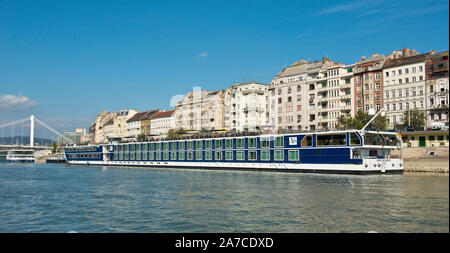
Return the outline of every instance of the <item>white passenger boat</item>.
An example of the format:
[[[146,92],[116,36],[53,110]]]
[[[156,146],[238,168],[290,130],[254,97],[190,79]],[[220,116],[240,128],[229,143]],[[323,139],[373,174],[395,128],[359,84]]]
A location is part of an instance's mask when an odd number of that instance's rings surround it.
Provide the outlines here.
[[[30,162],[34,162],[35,160],[34,154],[34,150],[33,150],[11,149],[13,150],[1,150],[0,153],[0,162],[23,162],[21,163]]]

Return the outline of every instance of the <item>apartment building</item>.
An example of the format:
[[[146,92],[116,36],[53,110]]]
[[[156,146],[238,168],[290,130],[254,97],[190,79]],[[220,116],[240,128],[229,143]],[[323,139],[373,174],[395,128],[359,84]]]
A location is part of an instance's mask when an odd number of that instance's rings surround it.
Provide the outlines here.
[[[448,118],[449,102],[449,64],[448,51],[439,52],[433,51],[426,58],[425,68],[426,74],[425,78],[426,82],[426,89],[427,117],[427,127],[430,127],[436,123],[443,123],[448,127],[449,122]]]
[[[354,109],[353,111],[354,99],[352,94],[354,94],[353,71],[354,65],[345,65],[342,63],[335,63],[337,64],[332,64],[328,67],[321,70],[317,78],[318,86],[317,90],[318,106],[318,129],[323,130],[333,130],[337,129],[338,121],[339,117],[354,116]]]
[[[175,116],[174,114],[175,110],[171,110],[169,111],[160,111],[153,114],[150,118],[150,125],[151,129],[150,134],[152,137],[159,138],[167,137],[167,134],[170,129],[174,129],[175,127]]]
[[[253,81],[249,83],[235,83],[226,90],[225,95],[225,128],[228,130],[242,131],[247,130],[265,130],[270,127],[269,92],[269,85]]]
[[[405,112],[411,109],[416,110],[421,110],[425,112],[426,108],[425,101],[425,60],[428,54],[415,54],[415,51],[405,51],[409,49],[404,49],[402,54],[393,53],[392,58],[387,59],[384,64],[383,71],[383,90],[384,94],[383,99],[383,105],[385,109],[386,117],[389,129],[394,129],[395,125],[403,124],[409,118],[404,118]]]
[[[115,114],[113,120],[113,132],[112,134],[108,133],[108,138],[110,139],[114,138],[115,139],[125,139],[129,138],[127,126],[127,120],[128,120],[135,115],[139,111],[135,110],[120,110],[122,111],[115,112]]]
[[[318,97],[318,74],[332,66],[336,64],[325,57],[320,61],[311,62],[306,60],[297,61],[277,74],[270,85],[270,122],[273,130],[289,129],[304,130],[317,130],[320,126],[318,119],[322,104]]]
[[[137,113],[125,122],[127,122],[127,138],[131,140],[136,140],[137,136],[143,134],[144,134],[143,128],[147,127],[145,125],[143,126],[142,122],[146,123],[145,119],[147,118],[151,118],[149,117],[158,111],[154,110],[152,111],[146,111]]]
[[[155,113],[162,112],[161,108],[157,110],[148,111],[142,118],[141,116],[141,132],[145,137],[148,141],[151,136],[151,118]]]
[[[179,102],[177,104],[175,108],[175,120],[176,128],[190,131],[211,130],[223,130],[225,126],[224,113],[225,115],[225,91],[221,90],[217,91],[211,91],[196,89],[194,91],[189,93]]]
[[[354,110],[356,114],[359,111],[368,113],[371,108],[378,111],[382,108],[383,104],[383,75],[382,71],[384,63],[387,57],[376,53],[369,58],[362,57],[360,62],[355,63],[354,74],[354,101],[355,99]]]
[[[104,131],[104,127],[105,123],[109,122],[114,116],[114,113],[109,112],[105,110],[104,112],[98,114],[98,115],[93,125],[90,127],[89,132],[92,135],[93,139],[92,141],[95,143],[103,143],[106,141]]]

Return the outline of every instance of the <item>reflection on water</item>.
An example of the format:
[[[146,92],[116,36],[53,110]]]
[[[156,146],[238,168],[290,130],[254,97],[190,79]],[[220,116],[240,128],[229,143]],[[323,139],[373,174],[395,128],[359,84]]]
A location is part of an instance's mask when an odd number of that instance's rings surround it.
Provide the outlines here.
[[[133,168],[68,166],[59,164],[0,164],[0,232],[231,232],[444,232],[449,233],[449,175],[406,174],[402,175],[372,175],[368,176],[307,174],[263,172]]]

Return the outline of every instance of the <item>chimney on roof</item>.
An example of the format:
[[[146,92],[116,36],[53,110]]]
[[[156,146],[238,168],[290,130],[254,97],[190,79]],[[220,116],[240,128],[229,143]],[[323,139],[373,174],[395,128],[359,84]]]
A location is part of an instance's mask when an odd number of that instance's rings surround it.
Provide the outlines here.
[[[411,52],[411,55],[416,55],[417,54],[415,49],[413,49],[409,52]]]
[[[328,57],[323,57],[322,63],[323,62],[324,63],[328,62],[329,58],[328,60]]]
[[[402,56],[404,57],[408,57],[409,55],[409,49],[405,47],[404,47],[402,51]]]
[[[374,57],[379,56],[379,54],[377,53],[375,53],[371,56]]]
[[[432,50],[431,49],[430,54],[436,54],[438,52],[436,50]]]
[[[363,61],[367,58],[364,56],[363,56],[361,57],[361,61]]]

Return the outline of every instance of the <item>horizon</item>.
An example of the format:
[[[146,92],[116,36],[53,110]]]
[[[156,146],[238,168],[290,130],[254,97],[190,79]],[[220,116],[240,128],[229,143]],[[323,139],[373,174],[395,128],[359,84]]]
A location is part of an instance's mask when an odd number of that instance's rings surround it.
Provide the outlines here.
[[[48,1],[44,2],[28,1],[0,1],[0,46],[2,75],[0,75],[0,124],[24,118],[33,114],[60,132],[71,132],[78,128],[88,129],[100,112],[134,109],[140,112],[155,109],[172,110],[171,98],[191,92],[195,87],[213,91],[227,88],[236,82],[244,83],[253,81],[270,84],[275,75],[296,61],[303,59],[313,61],[327,57],[331,60],[349,65],[375,53],[386,55],[406,47],[422,53],[447,51],[449,42],[449,1],[395,1],[383,0],[374,2],[353,0],[341,2],[329,1],[300,2],[292,1],[238,1],[217,2],[213,1],[152,3],[137,1]],[[38,130],[36,137],[45,138],[45,131]]]

